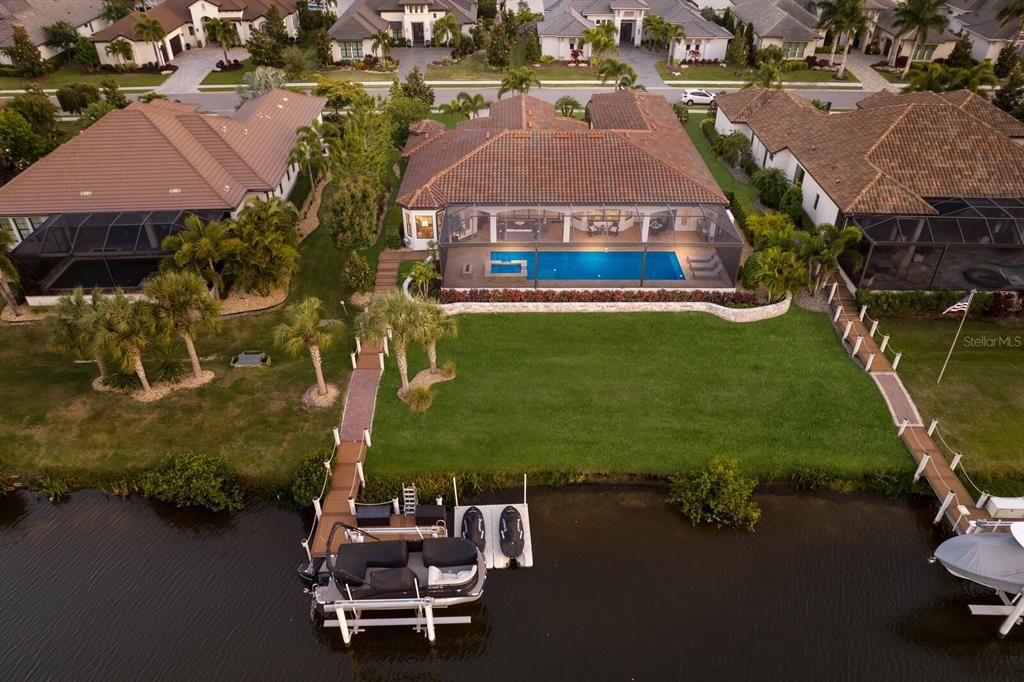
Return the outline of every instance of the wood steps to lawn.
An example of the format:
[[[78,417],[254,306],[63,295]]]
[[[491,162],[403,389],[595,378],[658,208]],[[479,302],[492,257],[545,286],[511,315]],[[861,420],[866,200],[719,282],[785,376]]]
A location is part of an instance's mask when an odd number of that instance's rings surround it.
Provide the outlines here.
[[[429,255],[429,251],[399,250],[387,249],[380,254],[375,284],[375,293],[390,293],[398,286],[397,279],[402,263],[408,261],[422,261]]]

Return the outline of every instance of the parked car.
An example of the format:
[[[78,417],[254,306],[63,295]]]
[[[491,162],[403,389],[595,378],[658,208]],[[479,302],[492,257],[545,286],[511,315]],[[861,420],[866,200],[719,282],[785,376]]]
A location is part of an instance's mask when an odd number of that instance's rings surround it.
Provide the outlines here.
[[[709,104],[713,102],[715,98],[715,94],[703,89],[684,89],[680,95],[680,101],[690,106],[697,104]]]

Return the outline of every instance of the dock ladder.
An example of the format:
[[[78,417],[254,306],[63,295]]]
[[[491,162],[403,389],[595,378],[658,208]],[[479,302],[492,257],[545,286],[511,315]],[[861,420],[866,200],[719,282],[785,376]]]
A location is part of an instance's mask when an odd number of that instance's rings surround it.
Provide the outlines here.
[[[403,502],[403,511],[405,515],[415,515],[418,503],[418,497],[415,485],[406,486],[404,483],[402,486]]]

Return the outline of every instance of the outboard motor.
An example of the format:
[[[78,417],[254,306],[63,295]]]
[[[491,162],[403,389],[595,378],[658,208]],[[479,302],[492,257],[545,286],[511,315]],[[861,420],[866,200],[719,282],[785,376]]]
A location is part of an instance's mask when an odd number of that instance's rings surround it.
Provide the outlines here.
[[[308,563],[302,563],[297,569],[298,576],[305,589],[310,590],[317,584],[317,574],[312,564]]]

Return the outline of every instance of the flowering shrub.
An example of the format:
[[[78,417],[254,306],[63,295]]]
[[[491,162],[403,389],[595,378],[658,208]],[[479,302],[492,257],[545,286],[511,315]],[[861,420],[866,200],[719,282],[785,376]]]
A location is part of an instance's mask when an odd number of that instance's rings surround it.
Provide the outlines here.
[[[475,289],[465,290],[441,289],[439,302],[443,304],[458,303],[623,303],[640,302],[651,303],[674,302],[706,302],[734,308],[754,307],[762,302],[754,292],[728,292],[697,290],[665,289],[635,291],[631,290],[572,290],[514,289]]]

